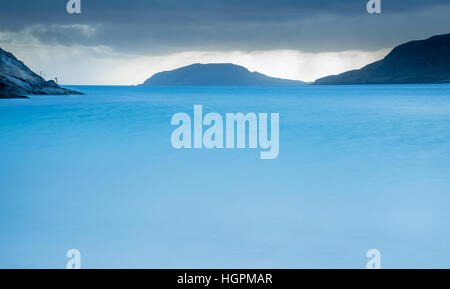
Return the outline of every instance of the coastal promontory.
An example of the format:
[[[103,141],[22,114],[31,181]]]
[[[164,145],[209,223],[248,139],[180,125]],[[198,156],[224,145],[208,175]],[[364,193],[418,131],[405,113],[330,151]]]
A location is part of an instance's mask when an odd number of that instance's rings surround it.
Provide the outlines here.
[[[14,55],[0,48],[0,98],[26,98],[30,95],[61,95],[82,94],[82,93],[64,88],[60,87],[54,80],[47,81],[43,78],[35,73],[22,62],[17,59]]]

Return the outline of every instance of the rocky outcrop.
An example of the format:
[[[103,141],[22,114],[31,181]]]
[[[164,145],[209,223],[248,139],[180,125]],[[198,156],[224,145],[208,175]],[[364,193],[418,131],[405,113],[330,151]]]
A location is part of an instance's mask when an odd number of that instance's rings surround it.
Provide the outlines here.
[[[43,78],[32,71],[12,54],[3,50],[0,47],[0,98],[25,98],[29,95],[60,95],[83,94],[79,92],[67,89],[61,87],[51,80],[47,81]]]

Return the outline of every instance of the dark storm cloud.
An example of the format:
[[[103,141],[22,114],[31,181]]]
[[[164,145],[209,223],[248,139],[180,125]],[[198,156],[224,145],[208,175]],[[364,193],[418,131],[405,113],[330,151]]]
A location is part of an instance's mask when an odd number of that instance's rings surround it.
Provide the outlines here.
[[[82,15],[68,15],[65,10],[66,0],[0,0],[0,31],[26,31],[44,43],[70,45],[76,44],[87,45],[104,45],[118,51],[142,53],[162,53],[198,49],[231,50],[297,49],[307,51],[324,51],[350,49],[363,49],[372,50],[392,46],[410,39],[426,37],[433,34],[448,33],[450,22],[448,18],[450,7],[450,0],[382,0],[383,13],[379,15],[369,15],[365,9],[367,0],[347,0],[343,1],[327,0],[274,0],[270,1],[242,0],[217,1],[213,0],[158,0],[154,1],[134,0],[82,0]]]

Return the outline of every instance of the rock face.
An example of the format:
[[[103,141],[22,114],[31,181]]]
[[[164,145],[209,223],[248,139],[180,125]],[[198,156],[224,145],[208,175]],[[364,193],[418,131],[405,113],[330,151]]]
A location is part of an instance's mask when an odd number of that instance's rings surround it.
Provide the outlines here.
[[[329,76],[316,80],[314,84],[319,85],[365,84],[396,84],[419,83],[450,83],[450,34],[446,34],[432,37],[428,39],[419,41],[413,41],[396,47],[383,59],[368,65],[361,69],[346,72],[339,75]]]
[[[0,98],[26,98],[26,95],[38,94],[51,95],[58,95],[81,94],[80,92],[75,91],[63,88],[59,86],[53,81],[47,81],[32,71],[12,54],[3,50],[0,47]]]
[[[174,70],[157,73],[143,83],[142,86],[290,86],[305,85],[306,83],[299,81],[276,78],[270,77],[257,72],[251,72],[244,67],[227,63],[217,63],[215,64],[194,64],[176,69]]]

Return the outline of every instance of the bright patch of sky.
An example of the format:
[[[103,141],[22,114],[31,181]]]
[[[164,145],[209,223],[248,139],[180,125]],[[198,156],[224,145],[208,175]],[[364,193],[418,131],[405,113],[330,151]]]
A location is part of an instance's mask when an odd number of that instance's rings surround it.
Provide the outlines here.
[[[306,53],[294,50],[238,51],[188,51],[163,55],[151,56],[118,53],[105,46],[85,46],[75,45],[70,47],[59,45],[45,45],[27,35],[12,33],[0,33],[0,42],[5,50],[11,51],[21,60],[33,70],[48,79],[53,79],[57,77],[62,84],[109,85],[133,85],[140,84],[153,74],[161,71],[170,70],[194,63],[232,63],[246,67],[251,71],[257,71],[264,74],[275,77],[300,80],[309,82],[321,77],[363,67],[369,63],[382,59],[391,49],[383,49],[375,51],[366,51],[352,50],[332,52]]]

